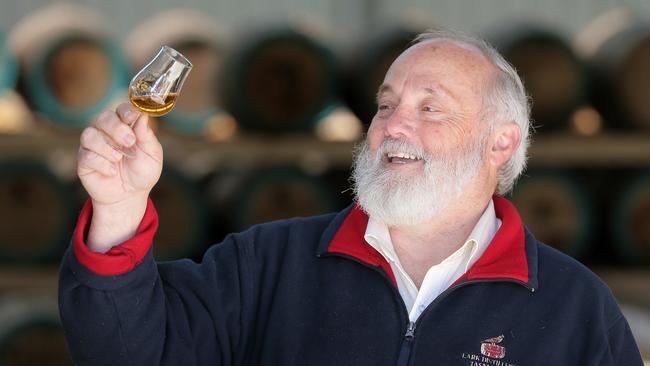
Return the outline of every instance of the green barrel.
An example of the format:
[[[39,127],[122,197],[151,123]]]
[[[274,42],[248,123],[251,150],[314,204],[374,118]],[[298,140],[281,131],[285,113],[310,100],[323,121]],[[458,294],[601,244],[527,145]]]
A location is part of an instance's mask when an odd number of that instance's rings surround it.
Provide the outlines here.
[[[517,25],[491,33],[488,39],[516,69],[520,76],[528,93],[532,98],[532,104],[531,115],[538,132],[542,133],[569,129],[574,112],[586,102],[586,68],[569,43],[556,31],[541,26],[527,25]]]
[[[616,199],[610,214],[610,218],[612,238],[611,238],[613,246],[620,257],[626,262],[631,264],[650,263],[650,174],[642,174],[630,180],[624,185]]]
[[[67,187],[41,163],[13,161],[0,163],[0,261],[6,263],[32,264],[59,260],[71,238],[74,222],[71,199]]]
[[[25,78],[27,98],[33,108],[61,126],[68,128],[83,128],[102,110],[112,106],[118,98],[127,99],[128,70],[120,50],[110,39],[79,33],[62,35],[51,40],[42,48],[28,62]]]
[[[345,101],[350,109],[364,124],[369,125],[376,112],[376,97],[379,86],[383,83],[386,72],[394,61],[410,44],[418,33],[416,30],[396,26],[368,37],[361,42],[344,57],[344,80],[341,92]]]
[[[334,56],[326,46],[314,38],[291,27],[272,27],[243,35],[232,41],[233,46],[227,56],[221,69],[219,84],[219,94],[224,106],[233,116],[242,129],[262,133],[291,133],[308,131],[312,129],[323,113],[329,110],[335,99],[338,74]]]
[[[323,179],[315,176],[308,175],[300,170],[290,167],[267,167],[251,171],[234,171],[217,173],[212,182],[208,184],[206,195],[211,203],[215,216],[226,232],[241,231],[255,224],[298,216],[307,216],[331,212],[340,208],[339,199]]]
[[[512,194],[512,200],[520,213],[523,221],[537,239],[562,251],[576,258],[582,258],[590,252],[594,222],[593,213],[590,203],[590,198],[573,177],[566,173],[543,171],[532,171],[520,180]]]
[[[617,31],[595,41],[590,41],[590,35],[587,30],[580,39],[585,43],[589,43],[590,47],[584,52],[589,66],[591,83],[589,96],[592,103],[605,118],[607,126],[618,129],[639,130],[650,131],[650,23],[631,22]],[[604,29],[594,28],[591,32],[595,33],[593,37],[600,37]]]
[[[0,32],[0,95],[2,94],[7,90],[13,89],[16,85],[18,73],[17,59],[8,46],[6,35]]]
[[[206,207],[197,184],[192,178],[173,168],[166,166],[159,181],[152,190],[151,195],[159,216],[159,228],[154,241],[154,254],[157,259],[168,260],[194,256],[200,253],[201,249],[207,246],[207,212]]]

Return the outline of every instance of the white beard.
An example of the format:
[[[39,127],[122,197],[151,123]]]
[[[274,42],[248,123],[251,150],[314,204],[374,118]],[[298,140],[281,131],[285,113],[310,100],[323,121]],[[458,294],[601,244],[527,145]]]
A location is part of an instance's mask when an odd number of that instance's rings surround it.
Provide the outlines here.
[[[404,227],[417,225],[432,219],[461,196],[469,182],[476,177],[483,163],[488,133],[485,133],[474,142],[470,142],[463,150],[445,154],[439,153],[435,155],[404,140],[385,139],[378,148],[376,154],[371,154],[366,138],[356,149],[352,177],[356,202],[369,216],[384,223],[390,227]],[[411,154],[423,160],[424,168],[422,173],[406,175],[390,170],[384,166],[383,160],[389,150]]]

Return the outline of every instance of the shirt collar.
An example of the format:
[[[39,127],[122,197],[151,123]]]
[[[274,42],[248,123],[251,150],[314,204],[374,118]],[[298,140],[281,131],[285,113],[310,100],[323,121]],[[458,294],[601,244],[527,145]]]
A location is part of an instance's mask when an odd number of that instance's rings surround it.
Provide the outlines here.
[[[496,217],[500,219],[502,223],[489,245],[475,263],[459,281],[480,279],[513,280],[521,283],[530,289],[537,288],[537,249],[535,239],[530,235],[526,235],[523,224],[515,207],[505,198],[494,196],[493,200]],[[317,255],[323,257],[334,255],[346,257],[371,266],[382,268],[389,277],[395,284],[395,278],[389,265],[382,255],[364,240],[365,231],[368,223],[368,216],[357,206],[350,206],[336,216],[322,235]]]
[[[462,272],[466,272],[478,259],[483,253],[496,233],[502,221],[496,217],[493,200],[490,200],[487,206],[466,240],[460,248],[440,263],[444,265],[449,262],[457,260],[462,260],[465,256],[468,259]],[[389,262],[399,262],[387,225],[380,221],[369,217],[364,236],[365,241],[385,258]]]
[[[468,242],[474,242],[473,248],[466,266],[465,272],[481,257],[497,232],[501,224],[501,220],[497,218],[494,205],[494,201],[490,200],[486,208],[468,237]]]

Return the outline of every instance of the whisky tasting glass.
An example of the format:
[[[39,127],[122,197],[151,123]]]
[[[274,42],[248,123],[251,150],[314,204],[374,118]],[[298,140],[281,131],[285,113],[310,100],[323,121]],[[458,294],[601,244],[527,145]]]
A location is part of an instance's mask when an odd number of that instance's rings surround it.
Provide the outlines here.
[[[183,84],[192,68],[191,62],[179,52],[168,46],[163,46],[159,52],[143,69],[138,72],[130,82],[128,91],[130,100],[132,104],[142,111],[152,116],[161,116],[171,111],[177,99]]]
[[[163,46],[155,57],[133,77],[129,84],[128,93],[130,102],[140,110],[154,117],[161,116],[171,111],[175,104],[182,86],[193,66],[191,62],[179,52],[168,46]],[[119,148],[111,141],[106,140],[110,146],[127,157],[134,157],[133,152],[125,148]]]

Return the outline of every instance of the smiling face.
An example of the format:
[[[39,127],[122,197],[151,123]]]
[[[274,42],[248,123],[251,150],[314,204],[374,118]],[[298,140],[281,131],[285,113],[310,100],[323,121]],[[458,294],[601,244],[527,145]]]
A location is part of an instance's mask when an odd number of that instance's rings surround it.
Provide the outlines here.
[[[495,71],[490,62],[477,52],[442,41],[434,41],[415,45],[401,55],[390,68],[378,93],[378,109],[368,132],[368,141],[371,151],[375,152],[381,143],[387,138],[404,139],[434,155],[461,149],[479,136],[484,89]],[[384,162],[389,169],[406,171],[418,168],[422,169],[422,161],[384,156]]]
[[[478,52],[444,41],[430,41],[418,44],[405,51],[391,66],[378,93],[378,109],[369,129],[367,139],[356,156],[353,178],[358,202],[369,214],[391,226],[411,226],[430,219],[469,190],[493,191],[495,182],[488,182],[489,170],[486,161],[486,148],[490,134],[489,126],[481,121],[485,88],[496,71],[491,63]]]

